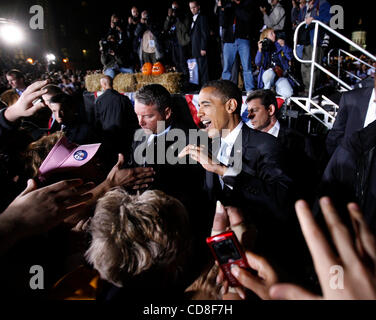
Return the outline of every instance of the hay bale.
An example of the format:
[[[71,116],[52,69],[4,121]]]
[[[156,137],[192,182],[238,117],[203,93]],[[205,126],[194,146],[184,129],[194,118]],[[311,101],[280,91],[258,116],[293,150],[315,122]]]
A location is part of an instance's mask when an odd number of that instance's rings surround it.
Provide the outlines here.
[[[136,91],[136,77],[132,74],[123,74],[119,73],[114,79],[113,85],[115,90],[119,92],[120,93],[128,92],[132,92]]]
[[[87,90],[87,91],[92,92],[100,91],[101,89],[100,80],[103,75],[104,74],[90,74],[92,75],[87,75],[85,78],[85,86]]]
[[[135,75],[137,82],[137,87],[136,85],[137,90],[138,90],[144,86],[149,84],[153,84],[154,83],[163,85],[170,93],[179,93],[181,88],[182,73],[173,72],[171,73],[165,73],[161,75],[156,76],[150,75],[144,75],[140,73],[135,74]]]

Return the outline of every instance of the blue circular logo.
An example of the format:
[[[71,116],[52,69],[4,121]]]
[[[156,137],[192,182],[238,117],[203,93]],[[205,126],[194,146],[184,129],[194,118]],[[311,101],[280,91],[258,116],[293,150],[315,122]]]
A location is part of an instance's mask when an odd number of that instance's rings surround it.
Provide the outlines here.
[[[85,151],[83,150],[79,150],[75,152],[73,156],[75,160],[80,161],[82,161],[86,159],[88,155],[89,154]]]

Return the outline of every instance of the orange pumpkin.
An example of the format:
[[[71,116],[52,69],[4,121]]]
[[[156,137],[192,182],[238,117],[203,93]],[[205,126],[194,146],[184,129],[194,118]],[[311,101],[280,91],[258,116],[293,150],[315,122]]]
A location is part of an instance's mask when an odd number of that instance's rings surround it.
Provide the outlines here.
[[[153,66],[152,63],[148,62],[144,64],[142,68],[142,74],[145,75],[151,75],[152,73]]]
[[[165,69],[162,63],[158,62],[156,62],[153,66],[152,71],[152,75],[160,75],[164,73],[165,73]]]

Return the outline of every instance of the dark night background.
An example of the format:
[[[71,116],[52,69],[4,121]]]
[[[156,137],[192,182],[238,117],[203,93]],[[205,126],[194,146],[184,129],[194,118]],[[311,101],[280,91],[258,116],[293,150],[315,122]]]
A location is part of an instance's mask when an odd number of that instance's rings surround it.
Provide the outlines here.
[[[67,56],[76,68],[100,69],[101,65],[99,59],[98,42],[108,28],[111,14],[116,12],[126,21],[130,13],[130,9],[134,4],[138,7],[140,12],[147,8],[158,22],[163,23],[167,13],[167,8],[171,5],[172,0],[155,0],[121,1],[106,0],[101,2],[90,0],[13,0],[0,0],[0,18],[9,18],[18,20],[27,34],[27,41],[17,48],[17,53],[21,52],[23,56],[41,60],[48,51],[54,53],[60,60]],[[355,6],[353,1],[333,0],[329,3],[343,5],[345,12],[345,30],[339,31],[351,38],[351,32],[357,29],[360,18],[362,18],[363,28],[368,33],[368,50],[373,51],[376,47],[375,41],[371,37],[371,22],[374,16],[370,10],[369,1],[359,1],[362,5]],[[32,16],[29,12],[30,6],[38,4],[44,8],[45,30],[30,30],[29,21]],[[201,1],[202,11],[209,15],[213,15],[215,0]],[[291,5],[291,0],[282,0],[289,16]],[[12,49],[0,47],[0,53],[7,51]],[[179,2],[185,3],[188,10],[188,0]],[[81,51],[85,49],[86,55]]]

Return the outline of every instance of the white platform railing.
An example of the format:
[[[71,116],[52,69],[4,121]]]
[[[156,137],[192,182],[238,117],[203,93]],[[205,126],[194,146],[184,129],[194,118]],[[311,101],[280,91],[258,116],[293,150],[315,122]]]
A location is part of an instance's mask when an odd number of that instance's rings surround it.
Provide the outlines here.
[[[336,75],[325,68],[318,62],[316,61],[319,33],[319,28],[325,29],[327,33],[331,34],[338,38],[370,58],[376,61],[376,57],[358,45],[341,34],[320,21],[313,19],[314,29],[313,50],[311,60],[304,60],[297,55],[298,39],[299,32],[301,28],[306,26],[306,22],[303,22],[296,28],[294,36],[294,46],[293,51],[296,59],[303,64],[310,64],[311,66],[309,91],[308,94],[308,98],[304,97],[292,97],[291,101],[295,103],[313,117],[329,129],[332,128],[339,106],[326,97],[323,99],[324,105],[330,105],[334,108],[329,112],[321,107],[313,98],[315,72],[316,68],[320,70],[336,81],[345,91],[352,90],[352,87],[341,79],[340,80],[340,75]],[[339,49],[339,56],[343,53],[359,60],[361,60],[342,49]],[[322,118],[318,116],[321,114]],[[363,60],[362,62],[366,64]],[[368,66],[373,67],[368,64]]]

